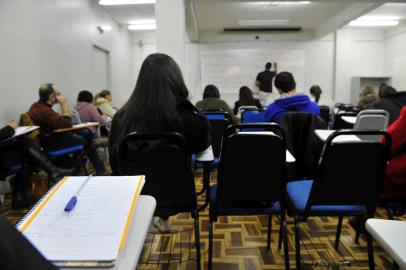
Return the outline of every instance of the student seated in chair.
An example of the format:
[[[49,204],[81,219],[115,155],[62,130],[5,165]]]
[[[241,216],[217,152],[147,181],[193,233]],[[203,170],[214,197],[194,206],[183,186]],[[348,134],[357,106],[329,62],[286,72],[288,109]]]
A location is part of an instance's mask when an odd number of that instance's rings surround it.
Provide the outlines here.
[[[77,145],[87,145],[87,154],[94,167],[98,175],[105,175],[105,168],[96,151],[91,147],[94,135],[89,129],[82,129],[74,133],[66,132],[60,134],[54,133],[54,130],[72,127],[72,124],[68,107],[67,99],[65,97],[61,96],[59,91],[53,83],[46,83],[41,86],[39,90],[39,101],[34,103],[29,109],[28,113],[34,124],[40,126],[40,134],[39,138],[42,146],[46,151],[71,147]],[[55,104],[59,104],[61,109],[61,114],[55,112],[52,108]]]
[[[72,174],[73,169],[62,169],[57,167],[43,154],[33,147],[26,141],[22,138],[15,139],[4,143],[5,140],[12,138],[18,125],[14,121],[8,125],[0,129],[0,166],[2,175],[7,174],[11,167],[24,163],[29,166],[38,166],[46,171],[50,179],[54,182],[60,180],[63,176]],[[15,209],[26,206],[25,189],[25,178],[22,171],[19,170],[14,173],[16,173],[12,204],[13,209]]]
[[[143,62],[135,88],[129,99],[123,107],[118,111],[113,119],[109,140],[110,162],[114,174],[118,173],[119,155],[119,148],[124,137],[131,132],[148,133],[177,132],[185,137],[187,144],[186,146],[190,154],[202,152],[211,144],[210,139],[210,127],[207,118],[199,113],[197,109],[188,101],[188,90],[184,82],[182,74],[176,62],[170,57],[164,54],[156,53],[148,56]],[[159,217],[154,219],[154,225],[164,231],[169,229],[168,215],[163,214]]]
[[[316,102],[311,101],[307,95],[301,93],[297,93],[296,87],[296,83],[292,74],[288,72],[282,72],[276,75],[274,83],[281,97],[277,99],[267,107],[265,114],[265,121],[279,123],[281,117],[287,112],[308,112],[313,113],[320,116],[320,111],[318,106]]]
[[[196,103],[196,107],[201,111],[211,111],[216,110],[225,112],[229,114],[232,118],[232,122],[237,124],[240,120],[236,117],[235,117],[232,111],[229,106],[224,100],[220,99],[220,95],[219,90],[215,85],[210,84],[205,87],[203,95],[203,100],[199,101]]]

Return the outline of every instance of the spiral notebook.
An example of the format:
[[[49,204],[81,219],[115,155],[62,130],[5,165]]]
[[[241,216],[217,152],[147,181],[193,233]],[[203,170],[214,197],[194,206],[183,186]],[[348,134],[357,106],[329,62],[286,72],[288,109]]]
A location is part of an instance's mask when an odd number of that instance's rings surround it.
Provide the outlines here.
[[[98,262],[102,265],[110,266],[116,260],[119,250],[123,249],[131,218],[144,182],[144,176],[113,176],[109,177],[92,177],[79,194],[77,204],[71,212],[65,212],[64,208],[68,201],[76,192],[87,177],[67,177],[62,180],[49,191],[16,226],[44,256],[44,257],[60,266],[62,262],[71,267],[96,266],[90,262]]]

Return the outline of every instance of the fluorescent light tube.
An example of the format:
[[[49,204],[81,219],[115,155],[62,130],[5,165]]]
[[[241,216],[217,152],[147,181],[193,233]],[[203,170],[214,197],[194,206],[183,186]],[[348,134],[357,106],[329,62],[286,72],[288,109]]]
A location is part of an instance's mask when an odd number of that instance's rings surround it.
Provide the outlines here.
[[[399,24],[399,21],[391,20],[354,20],[349,23],[350,26],[395,26]]]
[[[269,20],[240,20],[238,21],[239,25],[246,26],[257,26],[276,25],[287,25],[291,22],[287,19],[273,19]]]
[[[128,5],[145,4],[155,4],[156,0],[100,0],[99,3],[101,5]]]
[[[156,24],[154,23],[152,24],[132,24],[128,25],[128,29],[131,30],[155,30],[156,28]]]

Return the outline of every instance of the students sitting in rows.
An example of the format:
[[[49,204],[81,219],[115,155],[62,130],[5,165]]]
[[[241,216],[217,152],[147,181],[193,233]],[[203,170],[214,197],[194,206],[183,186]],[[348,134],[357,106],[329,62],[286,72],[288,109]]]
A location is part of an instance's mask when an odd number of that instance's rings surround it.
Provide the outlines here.
[[[119,173],[118,168],[120,160],[119,157],[119,148],[124,137],[131,132],[148,133],[173,132],[177,132],[184,136],[187,143],[186,147],[190,153],[198,153],[204,150],[211,144],[210,139],[210,127],[208,121],[204,116],[200,115],[198,111],[188,100],[188,91],[183,79],[181,71],[175,61],[169,56],[164,54],[156,53],[148,56],[143,62],[135,88],[129,99],[123,107],[118,111],[113,119],[112,126],[109,139],[110,143],[109,151],[110,155],[110,163],[114,174]],[[158,219],[154,219],[154,224],[162,230],[167,230],[169,227],[168,217],[174,213],[162,213]]]
[[[30,165],[37,166],[45,170],[52,181],[59,181],[64,175],[69,175],[74,171],[71,169],[61,169],[56,166],[43,154],[34,148],[22,138],[15,139],[5,144],[4,141],[9,139],[13,136],[18,125],[14,121],[8,125],[0,129],[0,143],[2,143],[0,149],[0,168],[3,174],[13,166],[24,163],[30,166]],[[17,173],[14,187],[12,205],[13,209],[14,209],[26,206],[25,189],[25,177],[22,171]]]
[[[92,143],[94,135],[89,129],[82,129],[74,133],[69,132],[59,133],[54,133],[54,130],[64,128],[70,128],[72,125],[66,97],[61,96],[59,91],[53,83],[48,83],[41,86],[39,90],[39,101],[34,103],[30,108],[28,113],[34,124],[40,126],[40,134],[39,138],[42,146],[46,151],[54,150],[71,147],[77,145],[83,145],[87,146],[87,154],[94,167],[98,175],[105,175],[105,168],[96,151],[92,147]],[[61,109],[61,115],[53,110],[52,108],[54,104],[59,104]]]
[[[210,111],[217,110],[225,112],[229,114],[232,118],[233,123],[238,123],[239,121],[237,117],[235,117],[232,111],[228,105],[224,100],[220,99],[220,94],[218,88],[214,85],[210,84],[205,87],[203,94],[203,100],[199,101],[196,103],[196,107],[201,111]]]
[[[112,99],[112,95],[110,91],[108,90],[103,90],[98,94],[96,95],[95,100],[95,104],[97,108],[101,110],[101,112],[111,118],[113,118],[116,112],[116,109],[112,107],[112,103],[111,105]]]
[[[317,103],[311,101],[307,95],[301,93],[297,93],[296,87],[296,83],[292,74],[288,72],[280,72],[275,78],[274,84],[278,91],[281,96],[279,99],[277,99],[267,107],[265,114],[265,121],[279,123],[280,119],[285,113],[294,111],[305,112],[310,112],[315,114],[319,116],[320,112]]]
[[[242,86],[239,91],[239,100],[235,102],[234,109],[234,114],[237,115],[238,113],[238,109],[242,106],[255,106],[259,109],[262,109],[262,106],[259,100],[254,98],[251,89],[246,86]]]
[[[389,124],[391,124],[399,117],[401,108],[406,105],[406,91],[398,91],[393,87],[386,85],[382,85],[379,90],[379,101],[373,105],[373,109],[382,109],[388,111],[389,115]]]

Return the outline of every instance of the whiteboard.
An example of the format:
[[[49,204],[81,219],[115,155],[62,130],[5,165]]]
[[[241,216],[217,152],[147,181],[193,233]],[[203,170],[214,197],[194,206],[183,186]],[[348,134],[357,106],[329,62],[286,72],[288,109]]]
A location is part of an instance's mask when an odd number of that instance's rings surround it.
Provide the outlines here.
[[[203,89],[207,84],[215,84],[219,89],[221,94],[238,94],[240,86],[246,85],[251,88],[254,92],[258,90],[255,84],[256,77],[258,73],[263,71],[267,62],[277,63],[278,67],[278,72],[284,71],[288,71],[292,73],[297,83],[297,89],[303,89],[304,85],[304,69],[305,57],[304,50],[278,50],[264,49],[260,50],[256,49],[233,49],[231,50],[213,50],[201,51],[201,80]],[[277,91],[273,87],[273,92]]]

